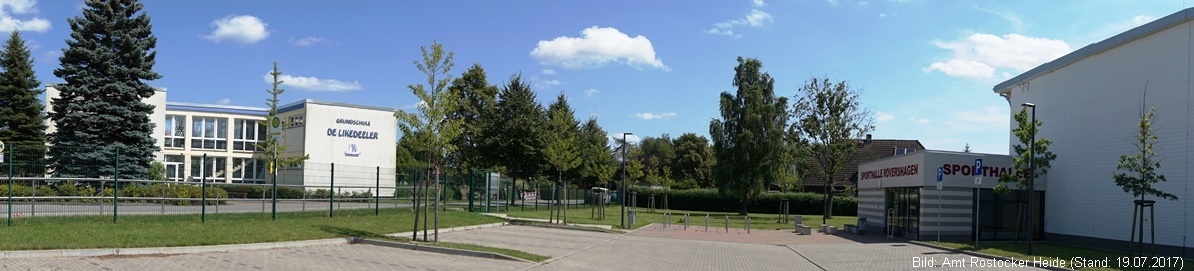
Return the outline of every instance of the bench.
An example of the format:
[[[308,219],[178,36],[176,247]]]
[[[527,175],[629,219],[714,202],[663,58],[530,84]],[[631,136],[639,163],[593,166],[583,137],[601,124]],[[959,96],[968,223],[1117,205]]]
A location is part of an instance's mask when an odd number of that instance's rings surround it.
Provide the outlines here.
[[[810,226],[800,224],[796,226],[796,233],[802,235],[811,235],[812,230]]]

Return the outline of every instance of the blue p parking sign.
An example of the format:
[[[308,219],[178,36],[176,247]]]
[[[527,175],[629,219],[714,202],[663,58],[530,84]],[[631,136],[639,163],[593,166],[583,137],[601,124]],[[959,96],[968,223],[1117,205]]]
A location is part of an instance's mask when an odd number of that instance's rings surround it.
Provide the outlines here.
[[[976,158],[975,161],[975,166],[974,175],[977,176],[982,176],[983,174],[983,168],[982,164],[983,160],[982,158]]]
[[[943,169],[942,167],[938,167],[937,171],[937,175],[936,175],[938,183],[939,181],[940,183],[943,179]]]

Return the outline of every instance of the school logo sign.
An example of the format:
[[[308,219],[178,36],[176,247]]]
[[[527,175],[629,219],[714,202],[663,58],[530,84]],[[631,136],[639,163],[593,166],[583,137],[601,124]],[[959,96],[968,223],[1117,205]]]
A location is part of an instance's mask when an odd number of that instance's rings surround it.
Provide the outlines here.
[[[359,150],[358,149],[356,144],[349,144],[349,149],[345,152],[345,156],[353,157],[357,157],[361,154]]]

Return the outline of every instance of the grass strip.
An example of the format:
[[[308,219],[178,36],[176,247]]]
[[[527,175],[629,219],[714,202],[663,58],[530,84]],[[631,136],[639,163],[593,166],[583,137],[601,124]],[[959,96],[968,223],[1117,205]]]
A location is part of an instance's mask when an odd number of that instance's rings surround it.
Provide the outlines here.
[[[26,250],[199,246],[210,245],[239,244],[353,237],[380,239],[389,233],[411,231],[413,224],[413,213],[411,208],[390,208],[381,210],[380,216],[374,216],[374,210],[336,210],[335,217],[329,218],[326,211],[292,212],[277,213],[277,221],[272,221],[269,213],[208,214],[205,222],[201,222],[199,214],[171,215],[147,215],[121,216],[117,223],[113,223],[110,216],[27,217],[14,220],[14,224],[8,227],[0,226],[0,250]],[[503,222],[501,219],[468,212],[449,211],[440,213],[439,227],[445,228]]]

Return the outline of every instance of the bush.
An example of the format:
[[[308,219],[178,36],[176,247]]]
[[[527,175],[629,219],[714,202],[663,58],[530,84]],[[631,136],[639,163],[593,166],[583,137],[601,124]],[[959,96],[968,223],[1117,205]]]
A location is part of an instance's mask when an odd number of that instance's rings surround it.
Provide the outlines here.
[[[663,190],[644,187],[629,187],[629,193],[637,193],[637,206],[642,207],[649,206],[650,195],[656,195],[657,208],[661,203],[665,194],[669,204],[669,209],[680,210],[724,212],[736,212],[740,210],[741,204],[734,196],[720,194],[714,189]],[[824,198],[822,194],[804,192],[800,193],[763,193],[751,201],[747,207],[749,213],[780,213],[780,199],[789,199],[790,213],[794,214],[817,215],[823,214]],[[853,197],[834,196],[833,215],[857,216],[857,199]]]

